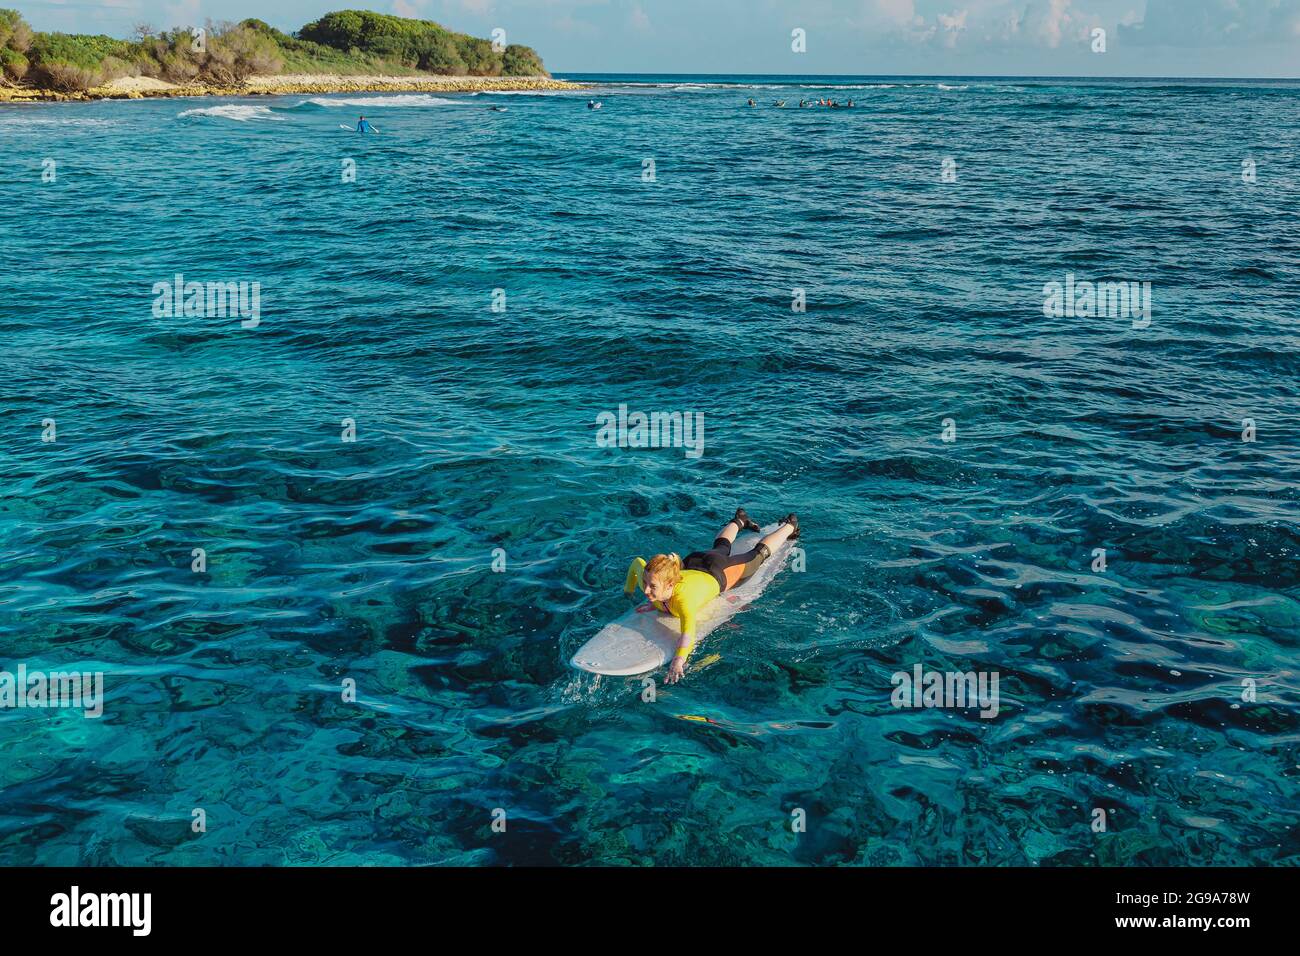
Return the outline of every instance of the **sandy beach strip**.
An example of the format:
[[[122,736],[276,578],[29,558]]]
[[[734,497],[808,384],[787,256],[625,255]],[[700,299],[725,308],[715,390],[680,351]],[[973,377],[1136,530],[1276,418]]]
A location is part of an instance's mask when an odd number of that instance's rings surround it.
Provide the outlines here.
[[[225,86],[202,84],[174,84],[144,76],[118,78],[103,86],[82,92],[65,93],[14,86],[0,86],[0,102],[84,100],[161,97],[230,96],[372,92],[455,92],[580,90],[584,85],[542,77],[502,77],[421,75],[387,76],[319,74],[252,75],[244,83]]]

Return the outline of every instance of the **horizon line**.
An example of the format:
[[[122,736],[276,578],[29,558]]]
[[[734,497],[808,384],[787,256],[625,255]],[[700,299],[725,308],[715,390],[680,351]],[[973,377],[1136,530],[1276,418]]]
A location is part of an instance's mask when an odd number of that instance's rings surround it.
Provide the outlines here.
[[[708,73],[648,72],[644,71],[630,72],[599,70],[558,70],[551,70],[551,75],[623,76],[718,77],[753,78],[792,78],[919,79],[946,79],[1023,80],[1046,79],[1109,80],[1190,80],[1256,82],[1300,82],[1300,76],[1185,76],[1157,74],[1118,76],[1095,76],[1072,74],[962,74],[906,73],[871,74],[840,73]]]

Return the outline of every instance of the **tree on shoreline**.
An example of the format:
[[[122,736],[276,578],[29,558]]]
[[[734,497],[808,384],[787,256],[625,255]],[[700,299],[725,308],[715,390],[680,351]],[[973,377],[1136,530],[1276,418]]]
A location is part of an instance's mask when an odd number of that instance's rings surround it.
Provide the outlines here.
[[[180,85],[197,82],[233,86],[256,74],[274,74],[282,71],[339,73],[384,72],[485,76],[547,76],[540,57],[530,48],[516,44],[497,50],[490,41],[447,30],[433,21],[416,20],[365,11],[343,11],[325,15],[290,36],[255,18],[236,23],[207,23],[201,45],[194,42],[199,31],[189,27],[156,32],[150,24],[135,24],[131,40],[95,35],[33,32],[16,10],[0,9],[0,81],[10,86],[21,84],[63,92],[83,91],[125,76],[149,76]]]
[[[29,68],[29,61],[26,54],[30,48],[33,33],[16,10],[0,9],[0,79],[10,84],[23,80]]]
[[[427,72],[454,75],[546,75],[541,59],[531,48],[514,44],[498,52],[490,41],[450,31],[434,21],[405,18],[368,11],[347,10],[327,14],[303,27],[298,34],[298,39],[352,52],[375,55]]]

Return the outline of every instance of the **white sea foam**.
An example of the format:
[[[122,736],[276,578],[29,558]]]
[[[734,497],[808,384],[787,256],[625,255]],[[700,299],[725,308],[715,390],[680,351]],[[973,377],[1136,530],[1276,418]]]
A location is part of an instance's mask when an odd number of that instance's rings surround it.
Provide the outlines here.
[[[38,126],[68,128],[98,128],[118,125],[117,121],[102,119],[60,117],[20,115],[16,113],[0,115],[0,126],[14,126],[31,127]]]
[[[277,116],[269,107],[257,105],[228,104],[217,106],[187,110],[180,113],[178,117],[193,117],[197,116],[214,117],[244,122],[252,120],[282,120],[284,117]]]
[[[896,89],[900,84],[850,84],[836,85],[814,84],[802,84],[797,88],[804,89],[811,89],[828,91],[878,89]],[[907,88],[912,88],[920,84],[903,84]]]
[[[655,89],[666,89],[670,91],[688,91],[739,90],[776,90],[786,88],[781,84],[756,84],[717,82],[707,83],[651,82],[638,83],[630,82],[616,82],[601,85],[616,87]]]
[[[461,100],[453,100],[427,94],[407,94],[383,95],[343,98],[316,97],[303,102],[326,107],[349,107],[372,108],[397,107],[423,107],[469,105]]]
[[[534,90],[482,90],[473,92],[469,95],[508,96],[536,96],[543,97],[585,95],[586,91]]]

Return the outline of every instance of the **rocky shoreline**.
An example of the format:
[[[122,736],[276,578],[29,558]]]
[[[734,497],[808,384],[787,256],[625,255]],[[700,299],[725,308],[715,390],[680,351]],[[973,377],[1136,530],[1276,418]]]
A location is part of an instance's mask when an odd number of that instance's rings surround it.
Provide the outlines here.
[[[194,84],[176,85],[136,78],[125,78],[108,85],[87,90],[67,93],[21,86],[0,86],[0,102],[43,102],[216,96],[221,97],[237,97],[262,95],[397,92],[423,92],[454,93],[500,91],[513,92],[579,90],[585,85],[543,77],[347,76],[279,75],[250,77],[245,83],[226,85]]]

